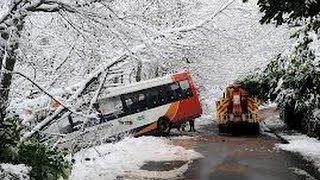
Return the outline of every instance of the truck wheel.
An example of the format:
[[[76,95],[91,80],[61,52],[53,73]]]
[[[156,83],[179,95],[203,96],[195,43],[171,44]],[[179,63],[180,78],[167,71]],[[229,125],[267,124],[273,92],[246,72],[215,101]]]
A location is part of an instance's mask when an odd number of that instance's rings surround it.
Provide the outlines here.
[[[218,125],[219,134],[223,134],[228,132],[227,131],[226,126],[225,126],[221,124]]]
[[[254,135],[259,135],[260,133],[260,127],[259,123],[254,123],[253,126],[254,126],[253,131]]]
[[[170,134],[171,126],[169,119],[165,118],[160,118],[157,123],[157,134],[161,136],[166,136]]]

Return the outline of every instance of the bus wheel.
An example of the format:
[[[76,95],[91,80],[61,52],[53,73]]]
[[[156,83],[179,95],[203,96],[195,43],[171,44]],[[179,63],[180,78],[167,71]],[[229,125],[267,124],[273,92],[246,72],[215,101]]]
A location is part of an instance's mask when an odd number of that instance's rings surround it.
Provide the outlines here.
[[[165,136],[169,135],[170,133],[171,127],[169,119],[165,118],[160,118],[157,123],[157,129],[158,135]]]

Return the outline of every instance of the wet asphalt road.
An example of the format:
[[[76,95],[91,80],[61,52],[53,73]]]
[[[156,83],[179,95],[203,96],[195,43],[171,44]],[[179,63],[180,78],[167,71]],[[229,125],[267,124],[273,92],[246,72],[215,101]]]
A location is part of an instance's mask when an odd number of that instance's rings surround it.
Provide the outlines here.
[[[205,136],[201,138],[192,140],[190,139],[176,141],[175,144],[194,149],[204,155],[204,158],[195,161],[190,165],[188,170],[184,175],[184,179],[191,179],[189,180],[198,179],[205,180],[209,179],[228,180],[295,180],[312,179],[312,178],[294,173],[294,169],[300,169],[304,164],[298,160],[293,158],[289,153],[275,149],[274,146],[277,143],[281,143],[278,139],[263,135],[256,137],[243,137],[221,136]]]

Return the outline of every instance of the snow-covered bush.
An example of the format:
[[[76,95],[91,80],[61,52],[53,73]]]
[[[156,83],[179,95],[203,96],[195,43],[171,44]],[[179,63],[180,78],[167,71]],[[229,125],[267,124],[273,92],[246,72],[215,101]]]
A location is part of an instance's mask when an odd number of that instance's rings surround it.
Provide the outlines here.
[[[308,19],[306,25],[296,31],[291,37],[297,39],[292,49],[279,55],[268,64],[266,68],[262,70],[243,78],[243,82],[252,94],[259,96],[262,101],[266,101],[269,100],[277,102],[281,113],[282,117],[289,126],[304,131],[310,135],[320,137],[319,129],[312,127],[318,127],[319,122],[313,115],[313,111],[320,108],[320,34],[319,30],[320,26],[320,18]]]
[[[3,180],[29,180],[30,178],[28,174],[30,172],[31,168],[26,166],[23,164],[14,165],[12,164],[0,164],[0,179]]]
[[[67,177],[69,170],[69,163],[65,158],[66,154],[59,150],[45,143],[40,141],[36,138],[31,138],[24,142],[20,142],[22,133],[26,128],[20,124],[21,120],[17,119],[6,119],[0,126],[0,163],[20,164],[24,164],[31,168],[29,176],[33,179],[39,180],[48,179],[57,179],[60,177]]]

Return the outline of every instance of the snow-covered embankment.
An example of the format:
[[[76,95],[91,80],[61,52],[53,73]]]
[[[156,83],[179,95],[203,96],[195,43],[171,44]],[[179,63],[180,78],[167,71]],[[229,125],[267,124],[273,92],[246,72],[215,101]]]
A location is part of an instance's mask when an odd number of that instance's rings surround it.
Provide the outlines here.
[[[118,177],[126,177],[163,178],[168,179],[176,177],[183,174],[188,168],[188,164],[195,159],[202,158],[202,155],[192,150],[188,150],[182,147],[171,145],[169,139],[156,137],[144,136],[146,137],[134,138],[128,137],[119,142],[102,145],[82,150],[74,155],[75,162],[70,180],[93,179],[97,180],[100,179],[115,179]],[[163,161],[185,161],[186,163],[181,167],[167,171],[151,171],[139,170],[147,161],[154,161],[158,162]]]

